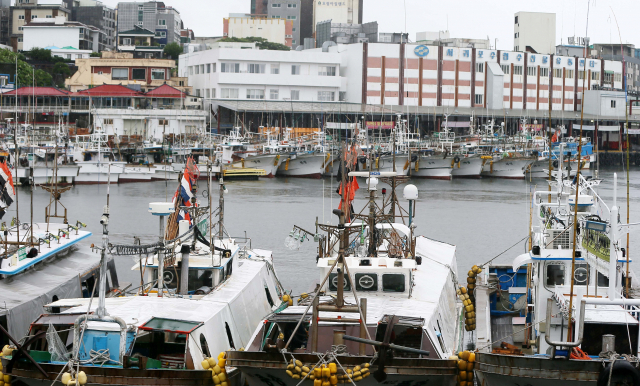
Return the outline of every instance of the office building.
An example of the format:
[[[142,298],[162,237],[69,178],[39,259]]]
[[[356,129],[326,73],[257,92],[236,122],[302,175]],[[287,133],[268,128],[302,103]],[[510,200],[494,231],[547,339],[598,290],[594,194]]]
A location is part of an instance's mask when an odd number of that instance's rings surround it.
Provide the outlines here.
[[[280,19],[292,21],[291,45],[292,49],[296,49],[299,45],[303,44],[300,38],[300,22],[301,0],[268,0],[267,17],[269,19]]]
[[[96,27],[104,33],[100,35],[98,51],[110,51],[115,49],[116,43],[115,39],[116,37],[116,21],[115,19],[116,13],[114,9],[97,0],[63,0],[67,8],[71,10],[71,15],[70,20],[76,21],[91,26]]]

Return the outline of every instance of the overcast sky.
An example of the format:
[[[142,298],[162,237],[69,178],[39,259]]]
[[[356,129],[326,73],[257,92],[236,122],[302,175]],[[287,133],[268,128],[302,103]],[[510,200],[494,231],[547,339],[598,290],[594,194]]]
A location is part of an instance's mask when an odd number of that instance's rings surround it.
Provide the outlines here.
[[[566,44],[568,36],[585,36],[588,0],[408,0],[364,0],[364,22],[378,21],[380,32],[409,32],[411,41],[415,40],[415,32],[426,31],[450,30],[451,37],[470,38],[489,38],[493,41],[497,38],[498,49],[513,49],[514,13],[520,11],[543,12],[555,12],[557,20],[557,44],[562,40]],[[618,21],[623,42],[640,45],[640,30],[637,26],[637,19],[640,14],[640,0],[589,0],[591,5],[588,34],[592,43],[619,43],[620,39],[616,25],[614,13]],[[250,0],[165,0],[166,4],[175,7],[180,11],[186,27],[193,29],[196,36],[220,36],[222,32],[222,18],[231,13],[250,12]],[[106,4],[115,7],[119,0],[103,0]],[[405,26],[405,1],[406,1],[406,29]]]

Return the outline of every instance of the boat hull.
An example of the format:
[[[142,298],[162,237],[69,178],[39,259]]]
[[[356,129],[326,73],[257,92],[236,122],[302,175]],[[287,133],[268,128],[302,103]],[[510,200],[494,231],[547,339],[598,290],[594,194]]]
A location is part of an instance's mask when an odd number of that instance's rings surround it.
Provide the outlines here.
[[[150,182],[155,175],[156,169],[152,166],[138,166],[128,165],[124,167],[124,172],[119,177],[119,183],[136,182]]]
[[[307,154],[292,156],[287,160],[285,156],[277,171],[277,176],[303,178],[321,178],[325,159],[325,155],[318,153]]]
[[[454,164],[451,174],[453,178],[480,178],[483,168],[483,160],[478,157],[471,157],[467,158],[462,158],[459,164]]]
[[[504,158],[493,162],[493,167],[488,161],[485,165],[481,175],[484,177],[510,179],[518,179],[522,180],[525,179],[525,173],[528,168],[534,161],[533,159],[520,159]]]
[[[477,379],[477,384],[488,386],[521,385],[541,386],[590,385],[596,386],[600,373],[603,368],[602,361],[569,360],[559,359],[554,360],[544,357],[528,357],[478,353],[476,357],[475,371]]]
[[[395,358],[386,362],[385,371],[388,377],[382,384],[393,385],[404,385],[455,386],[457,377],[456,361],[433,359],[401,359]],[[289,377],[286,372],[286,364],[282,358],[282,354],[275,354],[262,352],[230,351],[228,355],[227,364],[239,369],[250,386],[297,386],[301,380]],[[342,357],[338,356],[338,360],[342,366],[354,366],[366,362],[370,362],[371,357],[348,356]],[[318,355],[306,354],[294,354],[296,359],[306,363],[317,363]],[[381,384],[372,375],[357,382],[358,385],[369,386],[376,386]],[[371,368],[371,372],[377,371],[377,366],[374,362]]]
[[[251,155],[244,159],[243,162],[237,162],[231,165],[232,168],[249,168],[260,169],[265,171],[265,175],[262,177],[273,178],[278,174],[278,169],[286,157],[275,154],[263,154],[261,155]]]
[[[453,160],[448,158],[444,158],[441,156],[421,156],[418,160],[417,169],[415,163],[412,164],[411,176],[418,178],[449,180],[452,178],[452,166]]]
[[[80,169],[76,178],[75,179],[75,184],[107,184],[109,180],[111,184],[118,183],[121,174],[123,173],[126,163],[122,162],[112,162],[109,166],[109,163],[99,163],[90,161],[86,162],[80,161],[82,162],[78,162]]]

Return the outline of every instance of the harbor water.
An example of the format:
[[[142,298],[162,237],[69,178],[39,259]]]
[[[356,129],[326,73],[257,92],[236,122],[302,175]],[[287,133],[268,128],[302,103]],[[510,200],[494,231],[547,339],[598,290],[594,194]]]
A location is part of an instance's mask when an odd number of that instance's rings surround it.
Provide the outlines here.
[[[482,264],[506,250],[494,263],[509,263],[518,255],[524,253],[529,224],[530,193],[536,184],[539,189],[547,183],[543,180],[525,181],[490,179],[471,180],[455,179],[451,181],[425,180],[411,180],[419,188],[419,199],[416,206],[416,233],[441,241],[457,245],[458,271],[464,273],[475,264]],[[336,181],[328,178],[317,180],[286,178],[275,178],[256,181],[225,182],[228,192],[225,196],[225,227],[230,235],[239,238],[246,234],[251,240],[252,247],[273,251],[276,270],[285,287],[297,293],[311,290],[319,278],[315,269],[316,245],[312,238],[302,243],[299,249],[293,251],[286,248],[284,241],[293,227],[297,225],[311,232],[315,232],[315,217],[320,222],[337,224],[337,218],[331,213],[339,204]],[[157,242],[159,230],[159,220],[148,213],[148,202],[171,200],[176,189],[176,182],[114,184],[110,188],[110,242],[132,244],[136,235],[145,243]],[[86,223],[93,235],[90,241],[99,245],[102,230],[99,220],[106,201],[107,185],[73,186],[60,200],[67,208],[68,221],[74,224],[78,220]],[[607,204],[611,204],[613,196],[613,173],[618,172],[618,200],[621,222],[626,223],[626,174],[621,168],[600,169],[599,176],[603,181],[597,190]],[[631,169],[631,222],[640,222],[640,169]],[[140,283],[139,272],[130,270],[135,261],[129,257],[115,257],[121,282]],[[43,222],[50,195],[40,188],[34,188],[34,222]],[[21,222],[30,222],[30,187],[19,187],[19,213]],[[630,247],[631,266],[640,271],[640,238],[632,233]],[[366,204],[366,188],[363,181],[353,206],[357,212]],[[9,223],[17,212],[14,204],[1,220]],[[205,201],[206,181],[199,181],[199,199]],[[213,207],[217,206],[218,183],[213,181]],[[406,205],[401,188],[397,191],[401,202]],[[58,214],[63,214],[64,208],[58,207]]]

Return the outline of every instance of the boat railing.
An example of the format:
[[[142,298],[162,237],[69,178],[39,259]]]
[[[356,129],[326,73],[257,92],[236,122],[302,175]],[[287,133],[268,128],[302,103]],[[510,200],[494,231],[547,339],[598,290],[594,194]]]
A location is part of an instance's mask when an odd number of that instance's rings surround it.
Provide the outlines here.
[[[545,334],[545,341],[552,347],[551,354],[552,360],[556,355],[556,351],[558,347],[568,347],[566,348],[578,347],[582,342],[584,334],[584,320],[586,300],[582,299],[580,303],[580,309],[578,323],[576,323],[577,330],[577,337],[576,341],[572,342],[552,341],[550,337],[550,328],[547,328],[547,332]],[[547,299],[546,322],[547,326],[551,326],[552,314],[552,309],[554,300],[552,297]],[[561,308],[560,312],[562,312]]]

